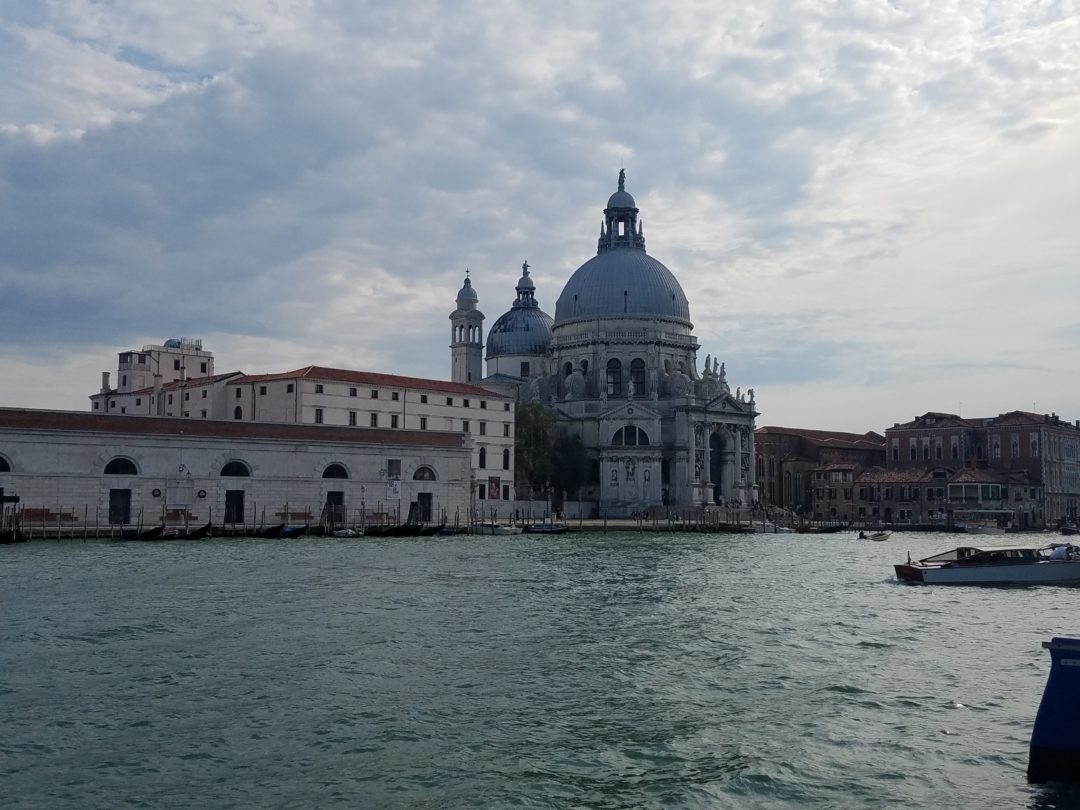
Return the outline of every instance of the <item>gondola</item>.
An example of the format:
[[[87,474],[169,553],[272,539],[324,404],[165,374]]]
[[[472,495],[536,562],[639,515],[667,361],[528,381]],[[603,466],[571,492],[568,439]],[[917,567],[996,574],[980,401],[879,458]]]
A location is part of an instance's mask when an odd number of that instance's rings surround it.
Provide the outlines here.
[[[271,527],[265,528],[258,532],[257,536],[261,538],[276,538],[281,536],[281,532],[285,529],[285,524],[284,523]]]
[[[182,535],[182,539],[192,540],[195,539],[205,539],[210,535],[212,524],[208,522],[204,525],[193,529],[191,529]]]
[[[441,534],[445,528],[445,524],[438,525],[434,525],[426,526],[420,529],[419,534],[421,536],[433,536]]]
[[[286,527],[281,530],[280,535],[283,538],[298,538],[308,533],[310,529],[310,524],[299,527]]]
[[[164,524],[138,532],[134,539],[144,541],[156,540],[161,539],[166,528]]]

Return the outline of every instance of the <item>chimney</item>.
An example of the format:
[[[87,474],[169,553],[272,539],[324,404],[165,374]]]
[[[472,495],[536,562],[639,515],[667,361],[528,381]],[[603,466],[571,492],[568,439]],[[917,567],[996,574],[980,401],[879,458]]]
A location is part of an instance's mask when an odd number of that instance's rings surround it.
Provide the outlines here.
[[[106,371],[102,371],[102,384],[100,393],[108,393],[110,390],[110,372]]]
[[[164,401],[162,395],[162,375],[159,373],[153,375],[153,393],[156,415],[163,415],[164,411]]]

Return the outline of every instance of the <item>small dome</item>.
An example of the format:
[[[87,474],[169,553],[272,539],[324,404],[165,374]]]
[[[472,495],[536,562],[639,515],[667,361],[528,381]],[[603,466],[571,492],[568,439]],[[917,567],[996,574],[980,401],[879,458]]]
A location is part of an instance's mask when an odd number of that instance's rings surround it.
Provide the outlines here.
[[[467,276],[463,286],[459,291],[457,295],[457,301],[459,302],[469,301],[474,303],[478,302],[478,296],[471,284],[471,281]]]
[[[610,197],[607,203],[607,209],[618,208],[626,208],[637,209],[636,203],[632,195],[624,190],[618,190]]]
[[[486,351],[488,359],[510,355],[544,355],[551,343],[553,319],[537,307],[514,307],[496,320],[489,330],[487,338]]]
[[[180,348],[181,344],[180,340],[175,338],[166,340],[163,345],[166,348]]]

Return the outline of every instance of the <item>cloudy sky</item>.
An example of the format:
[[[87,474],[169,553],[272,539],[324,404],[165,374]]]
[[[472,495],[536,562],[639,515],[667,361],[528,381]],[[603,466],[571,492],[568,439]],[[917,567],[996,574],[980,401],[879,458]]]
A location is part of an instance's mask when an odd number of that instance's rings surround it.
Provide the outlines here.
[[[449,312],[468,266],[490,323],[509,306],[523,259],[532,265],[541,305],[550,314],[563,283],[594,251],[603,207],[622,164],[641,211],[650,253],[671,268],[686,290],[702,351],[724,359],[732,385],[756,388],[760,423],[866,431],[937,409],[975,417],[1023,407],[1080,419],[1080,224],[1080,17],[1074,1],[704,2],[333,2],[329,0],[5,0],[0,9],[0,405],[84,409],[118,351],[181,336],[201,337],[222,370],[277,371],[313,363],[444,378],[449,374]]]

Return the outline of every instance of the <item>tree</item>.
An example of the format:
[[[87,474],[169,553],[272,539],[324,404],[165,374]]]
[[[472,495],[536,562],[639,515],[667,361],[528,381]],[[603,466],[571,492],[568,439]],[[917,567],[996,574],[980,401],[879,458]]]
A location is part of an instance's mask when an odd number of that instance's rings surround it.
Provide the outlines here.
[[[531,495],[538,492],[546,498],[551,479],[554,443],[556,432],[556,422],[554,414],[547,408],[537,403],[522,403],[517,408],[515,422],[515,452],[516,484],[527,487]]]
[[[559,433],[553,444],[550,481],[554,499],[558,501],[557,508],[562,509],[562,502],[565,497],[571,497],[575,499],[581,486],[588,480],[589,470],[589,462],[585,446],[580,436],[575,434]]]

